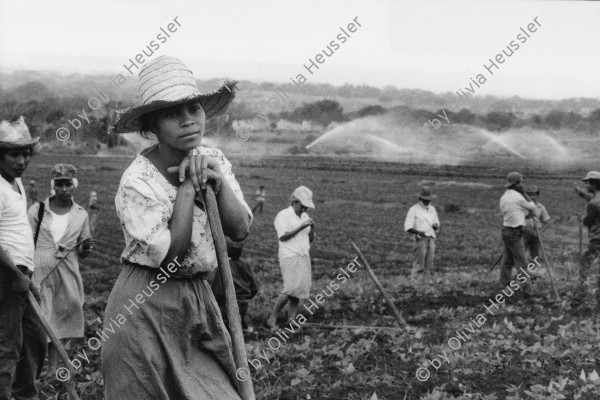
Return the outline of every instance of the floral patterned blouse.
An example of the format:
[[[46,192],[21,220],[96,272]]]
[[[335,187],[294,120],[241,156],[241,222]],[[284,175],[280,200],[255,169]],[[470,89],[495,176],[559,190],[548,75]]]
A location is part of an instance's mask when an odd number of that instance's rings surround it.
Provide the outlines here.
[[[121,256],[121,260],[154,268],[159,268],[166,256],[171,243],[171,234],[168,228],[174,209],[177,192],[175,188],[141,152],[123,174],[115,200],[116,208],[124,234],[126,246]],[[207,215],[197,204],[194,208],[191,241],[190,248],[183,262],[178,260],[181,265],[176,275],[189,276],[199,272],[209,271],[217,267],[217,257]],[[203,155],[207,155],[219,161],[224,177],[252,219],[251,211],[244,199],[243,194],[232,172],[232,166],[219,149],[199,147],[195,150]]]

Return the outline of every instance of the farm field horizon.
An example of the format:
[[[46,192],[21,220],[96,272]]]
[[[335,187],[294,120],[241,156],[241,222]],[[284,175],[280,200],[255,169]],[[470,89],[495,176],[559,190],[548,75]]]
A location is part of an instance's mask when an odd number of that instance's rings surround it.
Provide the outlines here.
[[[228,157],[249,205],[253,205],[254,192],[260,184],[266,186],[267,197],[263,214],[256,214],[241,257],[253,267],[262,287],[256,299],[251,302],[249,315],[256,332],[245,337],[249,360],[267,353],[269,361],[251,370],[258,399],[427,399],[600,399],[600,387],[594,371],[600,372],[599,325],[594,315],[570,310],[568,304],[578,280],[578,215],[585,212],[585,202],[574,193],[573,187],[586,173],[582,166],[557,171],[537,170],[536,166],[504,159],[463,166],[408,165],[338,157],[288,156],[253,158],[236,155]],[[277,256],[277,240],[273,224],[276,213],[288,206],[289,193],[302,184],[313,190],[316,209],[308,212],[315,221],[317,237],[311,246],[313,274],[311,298],[322,291],[356,255],[349,244],[352,239],[360,248],[408,324],[407,329],[397,330],[393,315],[363,267],[358,269],[313,315],[303,312],[309,324],[378,326],[391,329],[346,329],[328,330],[307,326],[274,351],[267,343],[274,334],[263,327],[282,285]],[[125,244],[114,206],[114,197],[122,174],[133,158],[43,154],[33,158],[22,181],[37,180],[41,200],[49,190],[49,170],[56,162],[69,162],[78,167],[80,184],[73,199],[85,207],[90,190],[97,191],[100,213],[94,250],[90,258],[80,261],[85,291],[86,340],[100,330],[106,301],[120,270],[119,257]],[[525,184],[536,184],[541,190],[541,199],[554,221],[542,237],[550,263],[541,256],[541,267],[535,275],[530,299],[516,293],[491,316],[484,307],[501,290],[497,269],[487,272],[501,252],[499,199],[504,191],[505,174],[514,169],[525,173]],[[413,242],[403,230],[405,212],[415,203],[422,185],[432,186],[441,223],[436,252],[437,273],[429,279],[414,284],[409,278]],[[91,362],[83,364],[75,379],[83,399],[102,399],[100,351],[92,352],[82,340],[67,351],[72,358],[84,349]],[[487,320],[436,368],[428,361],[448,352],[448,341],[483,312]],[[62,385],[53,375],[42,378],[42,398],[66,398]],[[561,299],[555,302],[547,274],[550,265]],[[419,367],[428,367],[431,376],[422,382],[414,375]]]

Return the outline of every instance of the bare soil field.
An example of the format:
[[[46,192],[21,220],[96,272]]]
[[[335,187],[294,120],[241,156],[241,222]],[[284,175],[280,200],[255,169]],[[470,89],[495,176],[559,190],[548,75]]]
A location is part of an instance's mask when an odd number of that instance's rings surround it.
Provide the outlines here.
[[[584,212],[585,203],[573,193],[573,183],[583,176],[581,169],[550,173],[508,162],[457,167],[419,166],[337,158],[295,157],[247,158],[231,157],[235,173],[251,206],[258,184],[268,188],[264,213],[256,215],[242,257],[254,267],[262,287],[250,308],[250,318],[257,331],[246,337],[249,360],[267,353],[269,361],[251,370],[258,399],[399,399],[599,399],[600,327],[595,314],[571,311],[568,304],[578,278],[578,228],[576,215]],[[306,326],[301,332],[289,333],[289,339],[275,350],[267,344],[274,334],[262,327],[282,286],[277,257],[277,243],[273,222],[276,213],[287,206],[290,192],[301,184],[313,189],[316,209],[308,212],[315,221],[318,236],[311,248],[313,267],[312,297],[323,290],[355,256],[348,240],[355,240],[409,325],[406,329],[398,330],[391,312],[364,268],[360,268],[313,313],[304,312],[308,323],[390,327],[377,330],[362,328],[327,330]],[[548,256],[535,276],[530,299],[517,293],[488,314],[485,308],[499,292],[498,269],[487,271],[500,253],[501,220],[497,209],[507,171],[518,167],[527,167],[525,184],[535,183],[554,222],[543,237]],[[90,190],[97,190],[101,212],[93,255],[81,262],[86,294],[86,341],[101,327],[106,300],[119,272],[123,237],[114,208],[114,197],[121,175],[132,159],[106,157],[68,156],[68,161],[79,167],[80,183],[74,200],[85,206]],[[435,263],[440,269],[432,278],[414,284],[409,278],[413,242],[403,231],[404,216],[416,199],[423,181],[432,185],[441,222]],[[91,351],[82,339],[68,350],[72,358],[85,349],[89,362],[83,362],[75,379],[83,399],[103,399],[100,351]],[[36,178],[41,194],[49,192],[49,170],[54,163],[67,161],[63,155],[42,155],[33,159],[23,181]],[[66,399],[63,384],[46,370],[42,382],[43,398]],[[561,299],[554,301],[546,269],[551,266]],[[478,322],[474,334],[466,329],[474,320]],[[458,341],[461,347],[451,351],[448,344]]]

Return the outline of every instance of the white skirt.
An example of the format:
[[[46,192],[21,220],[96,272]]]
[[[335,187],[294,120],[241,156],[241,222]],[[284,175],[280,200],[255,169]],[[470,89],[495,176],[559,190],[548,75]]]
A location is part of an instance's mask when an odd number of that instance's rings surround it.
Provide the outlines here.
[[[311,283],[311,263],[309,254],[300,255],[282,258],[279,258],[279,261],[284,283],[282,293],[296,298],[305,299],[309,298]]]

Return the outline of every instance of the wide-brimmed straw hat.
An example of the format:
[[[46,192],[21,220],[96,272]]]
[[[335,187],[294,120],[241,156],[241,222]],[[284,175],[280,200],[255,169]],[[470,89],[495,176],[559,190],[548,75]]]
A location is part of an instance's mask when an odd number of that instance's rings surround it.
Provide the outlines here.
[[[7,121],[0,122],[0,148],[22,148],[31,147],[37,143],[40,139],[40,137],[32,138],[23,116],[21,116],[17,121],[10,123]]]
[[[310,189],[305,186],[301,186],[296,188],[292,194],[291,198],[299,201],[303,205],[308,208],[315,208],[312,198],[313,193]]]
[[[226,81],[218,90],[204,93],[199,90],[193,74],[181,60],[167,56],[161,56],[150,62],[141,69],[139,75],[138,89],[142,101],[140,105],[117,111],[117,119],[109,129],[109,134],[142,131],[142,125],[141,118],[144,114],[161,109],[189,102],[197,99],[202,107],[207,120],[224,112],[235,96],[237,81]]]

